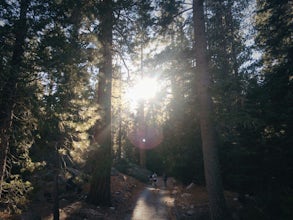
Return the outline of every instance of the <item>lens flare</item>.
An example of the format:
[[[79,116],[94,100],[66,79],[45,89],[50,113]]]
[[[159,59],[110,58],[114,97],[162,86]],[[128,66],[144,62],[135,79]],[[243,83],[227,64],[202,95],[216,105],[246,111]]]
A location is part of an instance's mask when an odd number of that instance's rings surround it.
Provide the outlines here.
[[[140,126],[132,131],[128,134],[128,138],[133,145],[139,148],[144,149],[151,149],[156,147],[162,142],[163,138],[163,136],[162,129],[158,127],[152,126]]]

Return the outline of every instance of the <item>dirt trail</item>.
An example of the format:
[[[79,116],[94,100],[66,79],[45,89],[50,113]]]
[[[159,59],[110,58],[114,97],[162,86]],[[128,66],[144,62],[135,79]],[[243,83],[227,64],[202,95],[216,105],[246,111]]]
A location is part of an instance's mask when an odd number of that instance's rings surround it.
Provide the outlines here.
[[[164,188],[164,187],[159,188],[154,188],[150,186],[144,189],[137,200],[135,206],[134,206],[132,214],[131,214],[124,219],[127,220],[167,220],[176,219],[176,218],[172,216],[171,208],[174,204],[174,200],[175,199],[171,198],[169,190],[165,189]],[[161,186],[160,182],[159,180],[158,185]]]

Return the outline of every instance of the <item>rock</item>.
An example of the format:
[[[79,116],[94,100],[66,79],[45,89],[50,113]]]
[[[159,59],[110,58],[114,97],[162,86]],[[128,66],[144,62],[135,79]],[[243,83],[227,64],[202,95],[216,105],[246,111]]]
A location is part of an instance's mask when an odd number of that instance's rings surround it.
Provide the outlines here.
[[[182,198],[191,197],[193,195],[189,193],[183,193],[181,196]]]
[[[172,190],[171,195],[175,195],[179,192],[177,190]]]
[[[189,190],[193,188],[195,184],[194,183],[190,183],[186,188],[186,190]]]
[[[189,216],[191,216],[195,214],[195,211],[193,210],[189,210],[185,213]]]
[[[84,209],[80,209],[78,213],[79,216],[86,219],[99,219],[103,218],[103,214],[93,209],[87,208],[82,208]]]

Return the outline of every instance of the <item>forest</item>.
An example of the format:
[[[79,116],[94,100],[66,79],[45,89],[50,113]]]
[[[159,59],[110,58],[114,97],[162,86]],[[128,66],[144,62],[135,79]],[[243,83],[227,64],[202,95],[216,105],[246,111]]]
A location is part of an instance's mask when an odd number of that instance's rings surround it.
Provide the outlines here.
[[[19,214],[46,188],[52,189],[54,220],[60,219],[58,210],[60,187],[69,181],[76,187],[88,186],[86,203],[102,206],[111,206],[111,173],[114,168],[122,170],[128,164],[135,164],[146,170],[155,171],[160,175],[166,173],[185,185],[192,182],[206,187],[209,199],[210,220],[231,219],[223,194],[224,189],[239,193],[239,201],[254,207],[256,220],[283,220],[292,219],[293,195],[293,93],[293,56],[292,52],[293,4],[290,0],[43,0],[0,0],[0,212]],[[142,181],[147,177],[141,174]]]

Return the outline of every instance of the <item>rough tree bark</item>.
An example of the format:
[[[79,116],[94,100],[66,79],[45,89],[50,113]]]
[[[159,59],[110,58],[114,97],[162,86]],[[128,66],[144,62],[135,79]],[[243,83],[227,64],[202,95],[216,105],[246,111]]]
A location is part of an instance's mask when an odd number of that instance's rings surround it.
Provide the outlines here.
[[[215,130],[211,116],[212,116],[212,102],[210,92],[209,90],[211,86],[211,77],[208,69],[207,46],[205,30],[204,11],[203,0],[193,0],[193,7],[194,30],[195,44],[196,74],[195,84],[197,91],[199,106],[199,117],[201,134],[203,153],[206,184],[209,200],[210,212],[212,220],[226,220],[230,219],[229,213],[227,208],[222,186],[217,148]]]
[[[111,128],[111,107],[112,73],[112,41],[113,15],[112,0],[105,0],[100,2],[100,28],[100,40],[102,47],[103,60],[100,67],[98,85],[98,103],[101,107],[104,113],[104,118],[97,127],[99,127],[95,133],[95,140],[99,146],[99,148],[96,153],[96,157],[93,164],[94,168],[92,175],[90,190],[88,196],[88,202],[96,205],[109,206],[111,205],[111,191],[110,184],[112,160],[111,151],[112,153]]]

